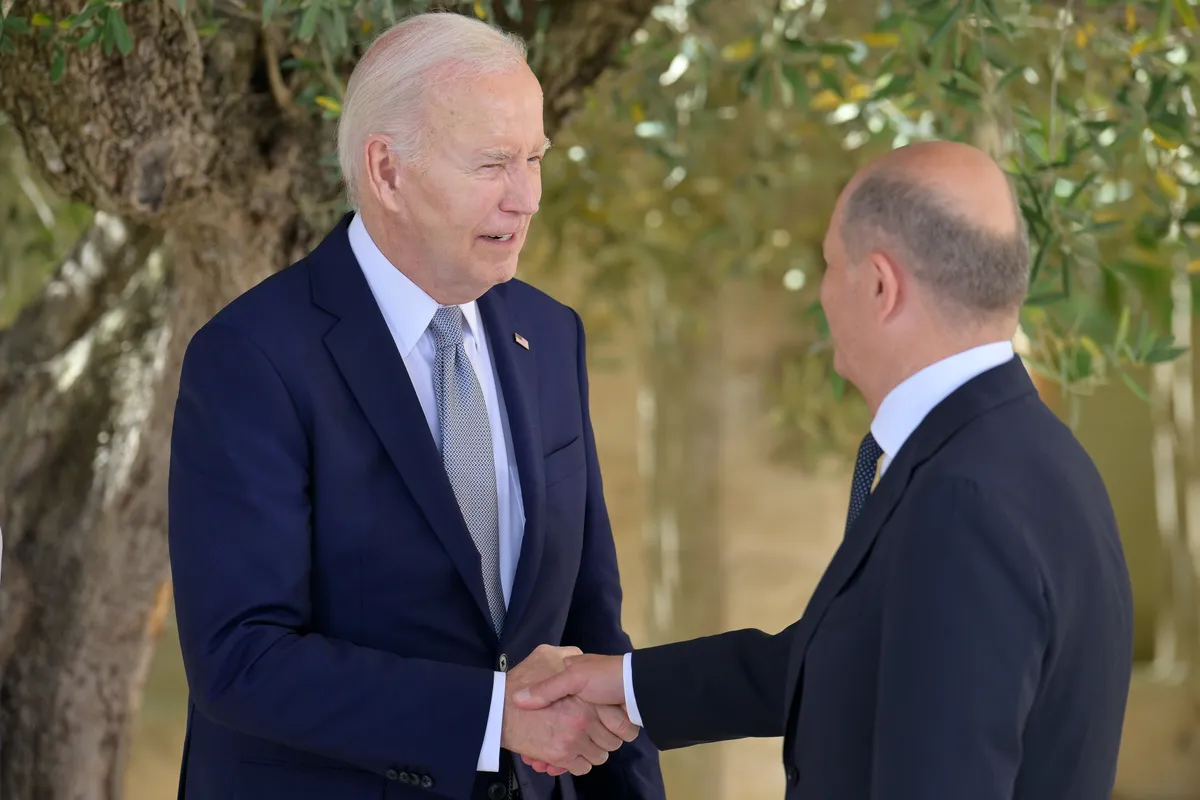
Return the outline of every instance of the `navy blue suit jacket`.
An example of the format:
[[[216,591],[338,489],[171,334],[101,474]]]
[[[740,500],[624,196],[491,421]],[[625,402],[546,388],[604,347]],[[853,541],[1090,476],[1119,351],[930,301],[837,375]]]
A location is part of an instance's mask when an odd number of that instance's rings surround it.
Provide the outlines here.
[[[349,246],[346,217],[308,257],[270,277],[223,309],[192,338],[185,357],[173,431],[169,499],[169,533],[177,618],[191,698],[179,796],[193,800],[220,798],[492,800],[516,758],[502,751],[502,773],[477,773],[496,669],[515,666],[540,644],[574,645],[586,652],[624,653],[631,645],[621,626],[621,587],[589,413],[584,330],[578,314],[518,280],[495,287],[478,301],[507,407],[527,522],[503,637],[498,640],[489,619],[479,560],[403,361]],[[524,798],[664,798],[656,751],[644,735],[584,777],[553,779],[516,764]]]
[[[799,621],[775,636],[748,630],[633,652],[633,687],[646,734],[662,749],[727,739],[782,736],[787,797],[808,800],[1098,800],[1111,794],[1131,672],[1132,604],[1128,574],[1107,492],[1095,467],[1074,437],[1042,403],[1018,358],[964,383],[933,410],[900,449],[838,549]]]

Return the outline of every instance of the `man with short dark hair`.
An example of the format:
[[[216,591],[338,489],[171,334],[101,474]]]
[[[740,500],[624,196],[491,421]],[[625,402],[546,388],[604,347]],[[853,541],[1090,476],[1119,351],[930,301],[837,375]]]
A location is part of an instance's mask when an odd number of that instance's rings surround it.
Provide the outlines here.
[[[800,620],[776,636],[745,630],[613,656],[569,657],[567,670],[535,686],[516,702],[532,709],[572,693],[592,702],[626,702],[630,716],[662,750],[734,738],[783,736],[788,798],[811,800],[1098,800],[1111,794],[1131,670],[1132,648],[1131,589],[1116,524],[1102,479],[1076,439],[1042,402],[1011,345],[1029,278],[1028,246],[1007,178],[987,155],[964,145],[933,141],[893,151],[854,178],[839,199],[824,245],[828,265],[820,292],[835,348],[837,371],[859,388],[875,416],[855,463],[845,536]]]

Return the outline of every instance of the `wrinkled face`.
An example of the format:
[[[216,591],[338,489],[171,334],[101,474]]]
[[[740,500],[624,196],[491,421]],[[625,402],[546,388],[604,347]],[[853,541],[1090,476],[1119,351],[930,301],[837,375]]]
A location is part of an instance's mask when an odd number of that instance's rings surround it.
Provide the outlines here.
[[[870,263],[850,264],[845,249],[841,226],[841,201],[839,201],[827,230],[823,245],[826,268],[820,288],[820,301],[828,323],[834,348],[834,368],[840,376],[862,389],[862,381],[869,373],[868,360],[872,354],[875,320],[873,313],[871,267]]]
[[[533,73],[525,66],[506,73],[454,81],[434,89],[426,110],[431,133],[429,150],[424,165],[402,165],[398,212],[412,247],[439,284],[476,296],[513,277],[531,220],[538,209],[541,195],[540,163],[548,145],[543,125],[543,101],[541,89]]]

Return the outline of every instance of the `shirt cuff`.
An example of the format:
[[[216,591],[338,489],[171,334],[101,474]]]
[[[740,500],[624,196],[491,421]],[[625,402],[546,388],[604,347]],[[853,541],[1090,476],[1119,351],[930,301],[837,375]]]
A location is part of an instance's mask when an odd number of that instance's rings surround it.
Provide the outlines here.
[[[487,726],[478,762],[477,770],[483,772],[500,772],[500,756],[502,732],[502,724],[506,687],[506,674],[502,672],[494,672],[493,691]]]
[[[623,661],[623,681],[626,710],[627,715],[632,723],[638,727],[642,727],[642,720],[638,709],[634,692],[632,677],[632,653],[625,653]]]

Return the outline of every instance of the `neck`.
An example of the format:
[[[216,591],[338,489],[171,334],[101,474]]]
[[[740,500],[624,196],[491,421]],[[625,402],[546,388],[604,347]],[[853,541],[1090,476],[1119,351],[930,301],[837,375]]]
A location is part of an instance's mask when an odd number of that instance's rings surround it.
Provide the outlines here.
[[[377,207],[364,204],[358,212],[371,239],[390,264],[441,305],[462,305],[478,299],[478,293],[472,293],[471,288],[444,278],[451,270],[440,270],[413,245],[415,237],[405,235],[403,228]]]
[[[899,385],[922,370],[940,361],[976,347],[1003,341],[1011,341],[1012,333],[1003,331],[993,325],[976,331],[971,336],[941,334],[916,337],[909,341],[901,341],[887,351],[880,353],[884,362],[875,373],[879,378],[866,388],[860,390],[869,407],[872,417],[876,414],[884,399]]]

